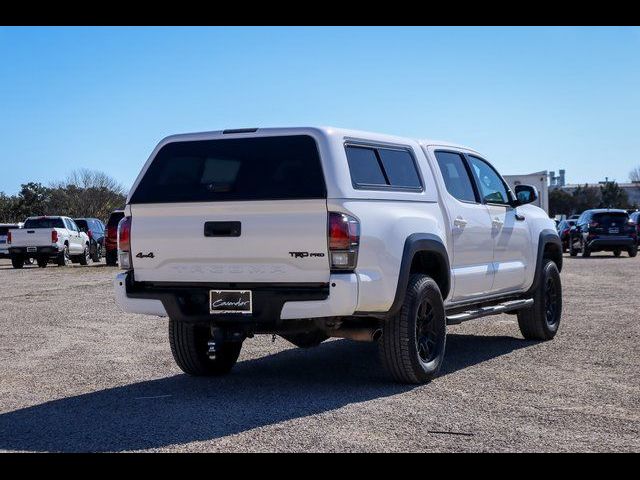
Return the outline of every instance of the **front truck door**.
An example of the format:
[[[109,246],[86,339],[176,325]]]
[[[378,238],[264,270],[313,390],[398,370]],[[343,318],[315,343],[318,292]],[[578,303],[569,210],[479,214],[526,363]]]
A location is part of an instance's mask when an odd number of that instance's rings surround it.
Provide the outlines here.
[[[520,290],[524,287],[527,279],[527,271],[531,266],[533,244],[530,237],[526,216],[510,205],[510,198],[507,185],[493,167],[484,160],[476,156],[468,155],[469,163],[476,178],[480,192],[489,211],[492,227],[492,233],[494,248],[493,268],[495,273],[491,292],[496,294]]]
[[[446,150],[434,150],[446,191],[442,192],[447,213],[453,248],[452,268],[453,286],[452,302],[464,301],[485,295],[490,291],[493,283],[493,248],[492,225],[488,207],[481,202],[471,177],[471,173],[462,153]]]

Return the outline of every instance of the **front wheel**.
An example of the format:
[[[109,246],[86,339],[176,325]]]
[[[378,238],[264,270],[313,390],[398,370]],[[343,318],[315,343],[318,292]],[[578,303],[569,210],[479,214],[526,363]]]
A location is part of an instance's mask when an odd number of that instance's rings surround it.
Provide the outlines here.
[[[83,254],[79,257],[78,258],[79,263],[84,266],[88,265],[90,257],[90,248],[87,244],[84,249]]]
[[[169,319],[169,341],[174,359],[181,370],[190,375],[197,376],[220,376],[230,372],[237,360],[242,346],[242,342],[225,342],[220,345],[213,360],[208,357],[208,342],[211,337],[209,326],[195,325]]]
[[[57,261],[57,265],[60,266],[65,266],[69,265],[71,261],[70,258],[69,253],[69,249],[67,245],[65,245],[63,250],[62,252],[58,254]]]
[[[569,242],[569,253],[571,257],[576,257],[578,254],[578,249],[575,248],[573,239],[570,239]]]
[[[586,258],[590,257],[591,253],[590,249],[587,247],[586,242],[583,241],[582,246],[582,257],[586,257]]]
[[[91,256],[91,258],[92,262],[96,263],[100,262],[100,258],[102,257],[102,247],[100,243],[96,243],[95,247]]]
[[[534,303],[532,307],[518,312],[518,322],[520,330],[525,339],[532,340],[549,340],[553,338],[557,332],[560,323],[562,310],[562,290],[559,272],[555,263],[550,260],[546,260],[542,268],[542,273],[540,283],[534,295]]]
[[[426,275],[414,274],[410,278],[402,307],[397,314],[385,321],[383,328],[383,334],[379,341],[379,354],[382,363],[394,380],[403,383],[419,384],[428,382],[436,376],[443,362],[446,342],[446,316],[441,292],[436,282]]]

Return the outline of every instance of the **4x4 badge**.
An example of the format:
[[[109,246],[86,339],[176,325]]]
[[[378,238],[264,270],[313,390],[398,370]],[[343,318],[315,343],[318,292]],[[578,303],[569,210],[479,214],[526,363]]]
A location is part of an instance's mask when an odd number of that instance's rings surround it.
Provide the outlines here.
[[[154,253],[152,252],[147,253],[149,254],[144,254],[141,252],[139,252],[136,256],[136,258],[154,258]]]

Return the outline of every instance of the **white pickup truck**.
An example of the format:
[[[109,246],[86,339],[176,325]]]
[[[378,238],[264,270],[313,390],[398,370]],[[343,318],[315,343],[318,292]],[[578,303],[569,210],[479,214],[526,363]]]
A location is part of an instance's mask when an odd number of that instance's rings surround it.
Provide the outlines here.
[[[40,217],[29,217],[24,223],[23,228],[9,230],[7,237],[7,244],[13,267],[17,269],[22,268],[26,258],[35,258],[39,267],[44,268],[52,259],[60,266],[65,266],[72,262],[77,262],[86,266],[90,257],[89,239],[86,233],[82,232],[71,218],[62,216],[42,216]]]
[[[498,313],[515,314],[525,339],[550,340],[556,333],[561,320],[562,294],[561,286],[562,248],[554,223],[543,210],[530,204],[538,198],[535,187],[519,184],[513,193],[498,172],[475,150],[450,143],[331,128],[280,128],[231,130],[172,136],[161,141],[148,159],[128,195],[125,216],[119,224],[119,261],[125,271],[115,277],[116,300],[124,311],[169,317],[169,338],[173,356],[182,370],[193,375],[217,375],[231,371],[245,339],[259,333],[278,334],[300,347],[315,346],[331,336],[377,342],[382,363],[397,382],[422,383],[434,378],[443,362],[447,325]]]

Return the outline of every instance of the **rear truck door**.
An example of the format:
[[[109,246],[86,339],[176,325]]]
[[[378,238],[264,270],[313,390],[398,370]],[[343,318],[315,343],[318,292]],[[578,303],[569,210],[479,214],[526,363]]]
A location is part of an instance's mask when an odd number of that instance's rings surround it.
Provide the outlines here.
[[[316,141],[309,135],[267,136],[172,142],[161,147],[130,197],[131,224],[130,245],[135,281],[159,282],[250,283],[328,283],[330,273],[328,255],[326,189]]]

